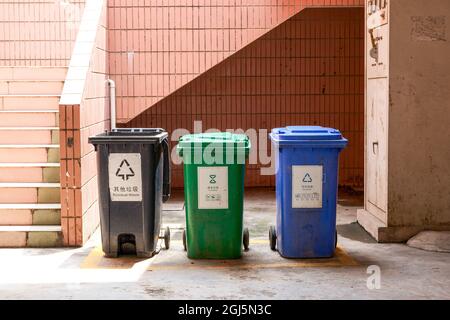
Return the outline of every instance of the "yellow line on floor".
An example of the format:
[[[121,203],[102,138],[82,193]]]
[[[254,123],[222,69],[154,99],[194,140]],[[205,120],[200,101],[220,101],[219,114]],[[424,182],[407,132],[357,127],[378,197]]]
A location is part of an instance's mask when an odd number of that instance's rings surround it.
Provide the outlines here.
[[[230,268],[245,269],[256,269],[279,268],[297,268],[320,267],[340,267],[359,266],[360,264],[346,253],[347,252],[338,246],[335,257],[326,259],[284,259],[280,262],[255,263],[254,261],[247,261],[242,259],[236,260],[189,260],[189,263],[175,264],[158,264],[150,265],[148,269],[153,271],[162,270],[174,270],[197,269],[226,269]]]
[[[89,254],[84,260],[80,266],[80,268],[85,269],[94,269],[99,268],[98,266],[102,259],[104,259],[104,254],[102,250],[101,246],[98,246],[91,250]]]
[[[245,259],[231,260],[187,260],[179,263],[175,262],[165,263],[156,263],[149,266],[148,269],[153,271],[162,270],[208,269],[225,269],[229,268],[246,269],[288,268],[326,267],[336,267],[359,266],[360,264],[355,260],[342,248],[338,246],[335,257],[327,259],[284,259],[274,262],[261,262],[249,261],[250,257]],[[83,269],[131,269],[135,263],[146,260],[142,258],[132,257],[123,257],[112,259],[105,258],[100,245],[93,249],[85,259],[80,266]],[[265,240],[254,240],[255,245],[257,243],[264,244],[269,242]],[[271,252],[274,255],[279,253]]]
[[[79,267],[89,269],[103,268],[99,265],[105,258],[102,249],[100,245],[91,250],[87,257],[86,257]],[[121,257],[114,260],[120,261],[124,260],[129,263],[141,261],[143,260],[141,259],[130,257]],[[268,244],[269,242],[268,240],[258,239],[250,240],[250,244]],[[116,268],[120,269],[124,268],[123,263],[119,263],[116,265],[108,266],[105,268]],[[177,244],[182,243],[182,240],[171,240],[171,244]],[[111,258],[107,260],[112,260]]]
[[[155,265],[149,266],[148,270],[154,271],[175,270],[198,269],[267,269],[271,268],[275,269],[284,268],[295,268],[328,267],[338,267],[357,266],[358,264],[347,265],[342,263],[338,261],[324,261],[322,262],[290,262],[259,264],[246,264],[224,265],[193,265],[185,264],[174,266],[176,265],[160,265],[162,266]]]
[[[269,240],[259,239],[253,239],[255,240],[250,240],[250,244],[269,244]]]
[[[261,239],[252,239],[254,240],[250,240],[249,244],[251,245],[252,244],[267,244],[267,245],[269,244],[269,240]],[[170,240],[170,242],[171,244],[176,243],[176,244],[181,243],[183,242],[180,240]]]

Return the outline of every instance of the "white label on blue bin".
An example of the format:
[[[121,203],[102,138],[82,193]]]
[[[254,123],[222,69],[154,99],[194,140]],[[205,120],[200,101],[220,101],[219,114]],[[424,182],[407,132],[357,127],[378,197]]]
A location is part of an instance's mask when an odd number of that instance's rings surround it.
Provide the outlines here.
[[[221,167],[198,167],[198,209],[228,209],[228,167],[225,166]]]
[[[299,165],[297,166],[292,166],[292,208],[322,208],[322,195],[323,173],[323,166],[319,165],[305,166]]]
[[[138,153],[111,153],[109,156],[109,188],[111,201],[142,201],[142,186],[141,163],[141,155]]]

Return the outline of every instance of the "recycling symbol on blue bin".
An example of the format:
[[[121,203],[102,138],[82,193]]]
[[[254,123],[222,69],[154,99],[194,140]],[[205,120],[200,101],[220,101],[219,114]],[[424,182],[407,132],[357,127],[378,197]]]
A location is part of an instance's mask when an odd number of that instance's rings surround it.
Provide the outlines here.
[[[305,183],[311,183],[312,181],[312,179],[309,173],[307,173],[304,177],[302,181]]]

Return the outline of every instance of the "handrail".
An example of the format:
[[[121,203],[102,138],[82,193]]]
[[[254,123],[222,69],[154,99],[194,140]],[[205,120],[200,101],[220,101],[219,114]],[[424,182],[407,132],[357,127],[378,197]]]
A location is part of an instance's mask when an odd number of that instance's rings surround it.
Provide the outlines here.
[[[60,100],[60,105],[80,105],[82,101],[84,92],[86,87],[86,81],[88,76],[91,63],[91,59],[94,53],[96,40],[102,15],[102,11],[106,0],[86,0],[84,11],[80,24],[73,51]]]

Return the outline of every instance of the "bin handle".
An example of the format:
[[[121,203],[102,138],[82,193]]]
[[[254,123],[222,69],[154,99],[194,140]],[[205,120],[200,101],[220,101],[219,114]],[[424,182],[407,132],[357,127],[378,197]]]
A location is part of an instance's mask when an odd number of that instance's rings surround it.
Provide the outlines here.
[[[169,200],[171,191],[171,168],[169,152],[169,143],[167,138],[162,141],[163,153],[164,162],[163,167],[163,203],[164,203]]]

